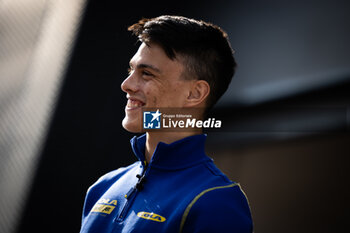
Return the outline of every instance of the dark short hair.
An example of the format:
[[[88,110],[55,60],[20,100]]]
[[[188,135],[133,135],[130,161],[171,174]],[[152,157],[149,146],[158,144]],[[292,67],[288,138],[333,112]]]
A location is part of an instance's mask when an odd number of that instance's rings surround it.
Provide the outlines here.
[[[218,26],[207,22],[196,20],[180,16],[173,16],[166,15],[148,19],[142,19],[137,23],[130,26],[128,30],[133,32],[138,37],[141,42],[148,43],[154,43],[162,47],[168,57],[173,60],[178,57],[183,61],[185,69],[184,77],[190,79],[206,80],[210,86],[211,91],[207,100],[207,108],[210,109],[219,99],[227,89],[235,72],[236,64],[233,54],[234,53],[229,42],[227,34]]]

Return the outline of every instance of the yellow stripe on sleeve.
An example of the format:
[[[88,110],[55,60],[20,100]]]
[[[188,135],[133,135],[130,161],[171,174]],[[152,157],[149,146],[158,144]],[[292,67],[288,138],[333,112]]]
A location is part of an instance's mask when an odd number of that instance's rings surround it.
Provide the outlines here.
[[[219,186],[207,189],[203,191],[195,197],[187,207],[183,214],[181,222],[180,227],[179,233],[181,233],[183,229],[185,222],[190,210],[194,204],[198,201],[199,198],[208,192],[218,189],[228,188],[236,186],[240,186],[239,185],[238,183],[234,183],[229,185],[223,186]]]

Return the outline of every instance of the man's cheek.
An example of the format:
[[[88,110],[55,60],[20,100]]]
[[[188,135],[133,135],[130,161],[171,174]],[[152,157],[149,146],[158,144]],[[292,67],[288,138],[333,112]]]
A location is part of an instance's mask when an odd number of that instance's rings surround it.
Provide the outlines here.
[[[157,107],[157,101],[158,103],[157,97],[154,96],[152,99],[152,105],[153,107]]]

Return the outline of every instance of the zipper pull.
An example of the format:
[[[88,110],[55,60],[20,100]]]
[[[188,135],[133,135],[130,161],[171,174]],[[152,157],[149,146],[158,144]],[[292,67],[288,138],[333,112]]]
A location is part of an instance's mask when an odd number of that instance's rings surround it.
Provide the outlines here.
[[[142,176],[141,174],[137,174],[136,176],[138,179],[138,180],[137,184],[126,193],[124,197],[127,199],[129,199],[129,198],[136,190],[141,191],[143,188],[144,184],[146,181],[145,175],[144,173],[146,172],[143,172]]]
[[[135,187],[132,187],[125,195],[124,197],[127,199],[131,198],[130,197],[135,191],[136,190]]]
[[[138,191],[141,191],[143,188],[144,184],[146,181],[145,174],[142,175],[138,174],[135,176],[139,179],[135,187]]]

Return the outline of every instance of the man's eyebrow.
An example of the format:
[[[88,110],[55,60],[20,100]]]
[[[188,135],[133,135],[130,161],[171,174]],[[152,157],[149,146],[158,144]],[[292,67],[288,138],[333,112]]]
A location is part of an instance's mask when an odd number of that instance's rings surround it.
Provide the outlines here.
[[[138,68],[148,68],[153,70],[158,73],[161,73],[160,69],[159,69],[156,67],[150,64],[140,63],[142,64],[139,64],[135,67]],[[130,61],[129,65],[132,69],[133,67],[133,66],[131,62]]]

